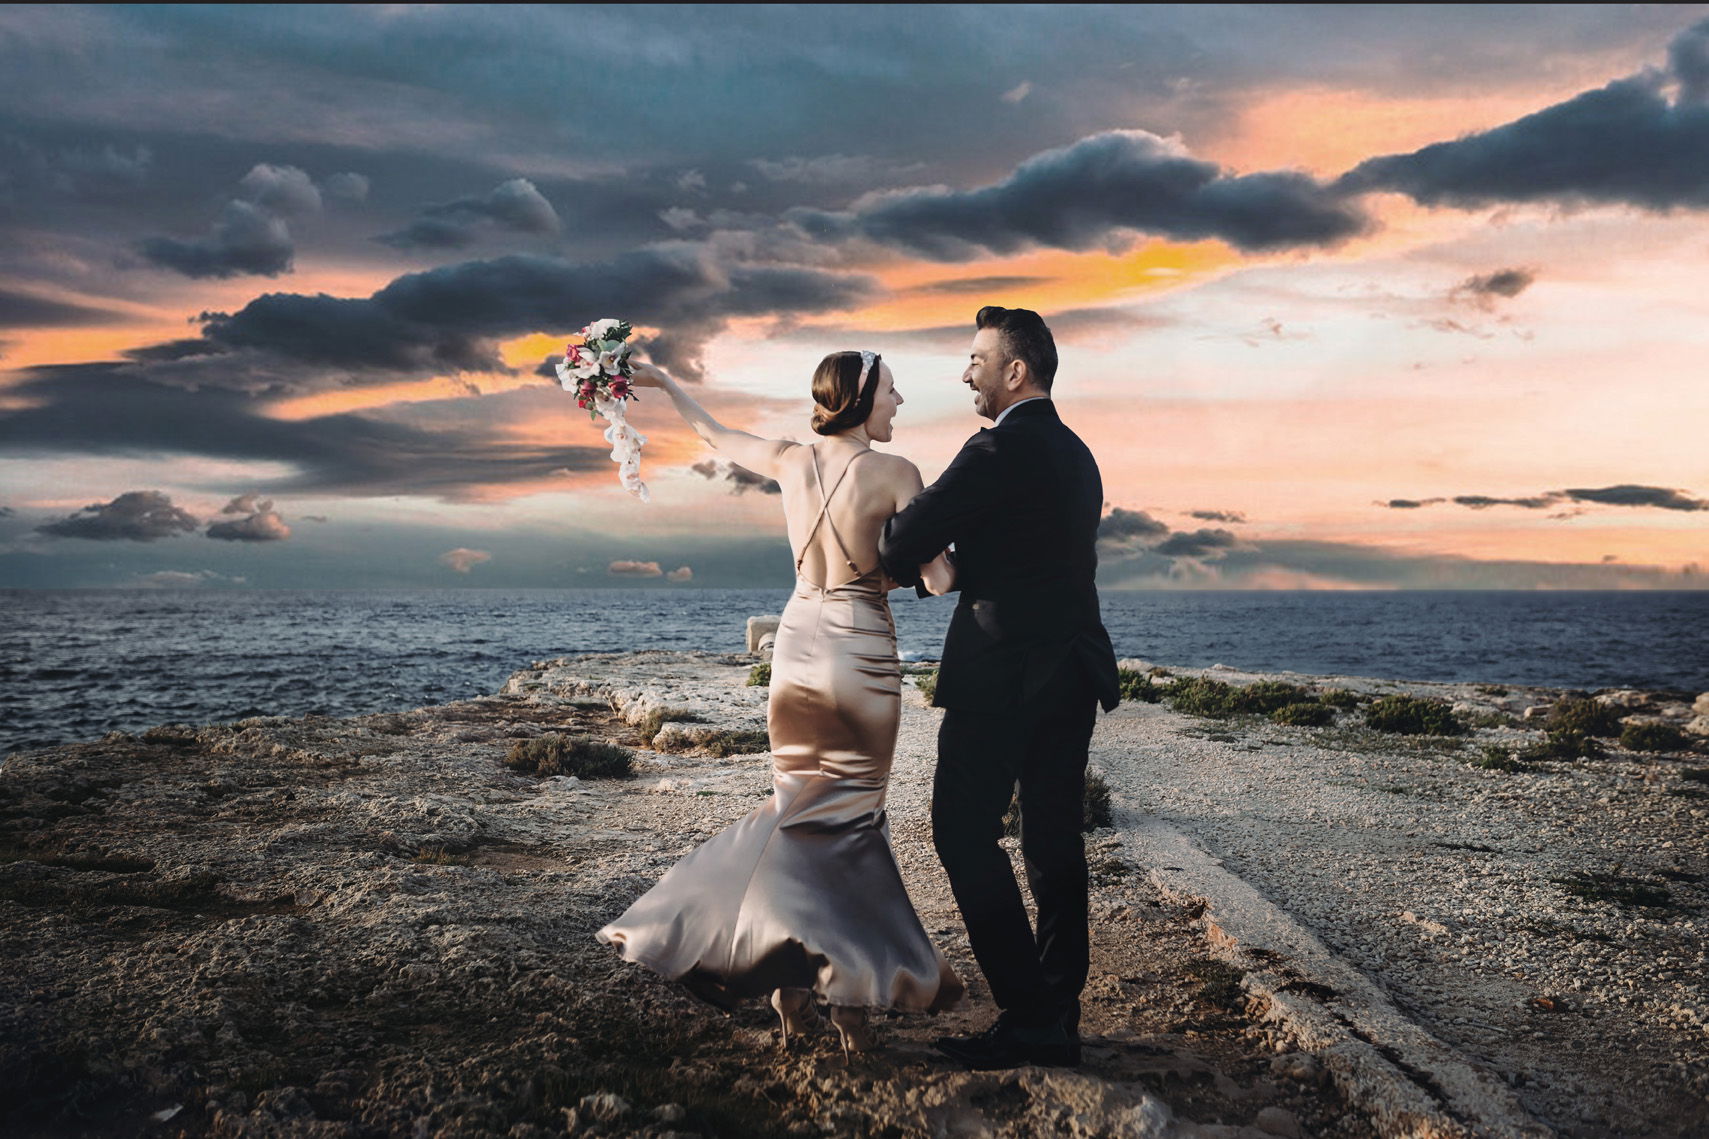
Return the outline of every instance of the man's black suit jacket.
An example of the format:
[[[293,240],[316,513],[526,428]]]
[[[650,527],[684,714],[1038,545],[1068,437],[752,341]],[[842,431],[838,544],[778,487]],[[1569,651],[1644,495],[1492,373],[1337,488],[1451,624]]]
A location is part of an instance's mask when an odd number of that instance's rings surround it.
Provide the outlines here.
[[[972,436],[940,478],[884,525],[879,555],[886,571],[901,585],[919,585],[919,569],[953,542],[960,599],[946,637],[934,702],[939,707],[988,712],[1016,711],[1067,668],[1078,664],[1079,678],[1109,711],[1120,701],[1115,656],[1101,618],[1095,582],[1096,539],[1103,503],[1100,472],[1088,447],[1060,420],[1052,400],[1039,399],[1014,406],[999,425]]]

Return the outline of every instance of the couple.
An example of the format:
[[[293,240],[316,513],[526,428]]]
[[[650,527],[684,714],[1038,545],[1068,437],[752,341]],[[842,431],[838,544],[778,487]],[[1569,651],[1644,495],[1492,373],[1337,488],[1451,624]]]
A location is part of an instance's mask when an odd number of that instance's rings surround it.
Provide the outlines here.
[[[932,805],[934,841],[1000,1016],[978,1036],[940,1038],[938,1049],[971,1069],[1079,1062],[1079,997],[1088,969],[1087,873],[1081,830],[1085,767],[1097,704],[1113,709],[1118,698],[1115,658],[1097,608],[1095,537],[1103,503],[1099,472],[1091,452],[1061,421],[1049,396],[1058,360],[1052,336],[1036,312],[987,306],[979,311],[964,381],[973,391],[975,412],[995,423],[970,439],[936,483],[926,488],[914,463],[869,446],[890,440],[901,397],[889,368],[871,352],[833,352],[813,375],[815,445],[768,440],[722,426],[659,368],[640,365],[634,382],[664,389],[686,421],[725,458],[779,482],[798,579],[776,634],[768,712],[775,792],[764,805],[699,847],[597,937],[720,1006],[767,994],[781,1019],[784,1046],[808,1021],[815,995],[827,1003],[846,1052],[872,1047],[867,1010],[937,1011],[958,1004],[965,991],[912,908],[889,844],[885,797],[899,723],[901,677],[887,592],[898,586],[962,594],[947,634],[934,703],[943,709]],[[999,838],[1018,782],[1027,877],[1037,908],[1036,934]]]

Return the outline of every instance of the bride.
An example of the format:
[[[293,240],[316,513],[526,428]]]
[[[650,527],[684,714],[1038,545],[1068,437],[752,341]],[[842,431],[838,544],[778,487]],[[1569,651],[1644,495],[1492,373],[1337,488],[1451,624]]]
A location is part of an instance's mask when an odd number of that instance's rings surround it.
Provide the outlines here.
[[[871,352],[839,352],[826,356],[813,374],[813,430],[823,438],[810,446],[764,438],[723,426],[659,367],[639,363],[633,372],[636,386],[662,388],[695,431],[730,461],[779,483],[798,580],[776,633],[768,708],[774,792],[767,802],[686,856],[597,937],[723,1008],[767,993],[780,1018],[783,1044],[805,1027],[815,995],[827,1003],[846,1054],[872,1047],[867,1010],[937,1011],[957,1004],[965,990],[921,925],[904,887],[889,841],[884,803],[900,717],[900,673],[887,591],[894,586],[879,567],[877,547],[881,526],[923,488],[919,470],[907,459],[871,450],[872,442],[888,442],[901,397],[889,368]],[[942,554],[921,569],[928,590],[947,593],[954,571]]]

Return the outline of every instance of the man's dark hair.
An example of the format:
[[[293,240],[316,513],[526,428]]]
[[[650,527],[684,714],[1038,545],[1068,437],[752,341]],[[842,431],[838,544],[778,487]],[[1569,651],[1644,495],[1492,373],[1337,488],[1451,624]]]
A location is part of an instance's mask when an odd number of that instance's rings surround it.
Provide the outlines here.
[[[1039,314],[1031,310],[985,306],[976,313],[976,329],[996,328],[999,332],[1001,348],[1007,360],[1019,359],[1026,364],[1030,380],[1047,393],[1051,390],[1058,362],[1058,357],[1052,334]]]

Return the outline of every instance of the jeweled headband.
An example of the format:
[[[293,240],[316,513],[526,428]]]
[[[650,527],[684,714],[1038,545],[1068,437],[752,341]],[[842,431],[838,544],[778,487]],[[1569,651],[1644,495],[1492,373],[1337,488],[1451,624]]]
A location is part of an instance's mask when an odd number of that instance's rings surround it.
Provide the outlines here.
[[[879,377],[878,364],[880,357],[873,352],[862,350],[860,354],[862,362],[861,374],[857,384],[859,395],[851,412],[853,425],[864,423],[871,413]]]

